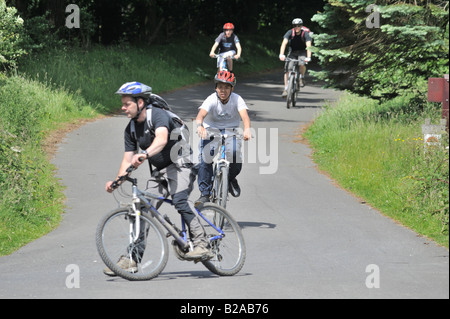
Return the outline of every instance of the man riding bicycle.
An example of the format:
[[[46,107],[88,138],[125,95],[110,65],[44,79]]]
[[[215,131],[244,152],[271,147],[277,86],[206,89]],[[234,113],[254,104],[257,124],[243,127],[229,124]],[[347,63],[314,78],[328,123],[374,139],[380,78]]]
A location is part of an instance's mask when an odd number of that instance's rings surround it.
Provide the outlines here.
[[[241,140],[236,138],[236,131],[239,127],[241,118],[244,124],[244,131],[243,138],[246,142],[252,138],[251,129],[251,122],[247,111],[248,107],[242,97],[233,92],[236,82],[236,78],[234,74],[228,71],[220,71],[215,75],[216,92],[210,95],[203,103],[200,108],[196,119],[197,127],[197,132],[202,139],[200,145],[200,163],[198,177],[198,181],[201,197],[197,200],[196,205],[200,205],[210,201],[209,199],[212,188],[213,165],[212,160],[213,155],[219,150],[219,143],[221,142],[213,137],[208,138],[208,132],[219,131],[223,134],[227,134],[226,145],[226,155],[229,162],[230,160],[229,183],[229,190],[232,196],[236,197],[240,196],[241,190],[236,178],[240,174],[242,167]]]
[[[311,51],[306,49],[312,46],[312,41],[309,29],[303,26],[303,19],[297,18],[292,21],[293,29],[287,31],[283,38],[283,41],[280,49],[280,53],[279,57],[281,61],[286,61],[285,50],[289,43],[289,50],[288,57],[292,59],[298,59],[303,56],[306,57],[305,62],[311,62]],[[282,94],[283,98],[287,96],[287,91],[289,72],[294,68],[294,62],[290,61],[285,63],[284,69],[285,73],[284,80],[285,88]],[[300,85],[303,87],[305,83],[304,79],[306,71],[306,66],[301,64],[300,69]]]
[[[159,171],[165,170],[168,181],[169,192],[172,197],[174,206],[183,217],[188,225],[194,245],[194,250],[186,254],[188,260],[197,260],[211,255],[209,244],[206,234],[195,212],[195,207],[187,200],[192,191],[195,178],[191,170],[192,164],[184,162],[180,154],[172,155],[171,151],[178,141],[171,138],[171,134],[179,125],[169,114],[166,110],[152,105],[152,97],[156,96],[165,103],[160,97],[153,95],[151,87],[137,82],[130,82],[125,84],[115,93],[121,95],[122,109],[130,120],[124,134],[125,146],[125,152],[117,177],[125,175],[127,168],[131,165],[137,168],[146,160],[150,163],[150,170],[153,166]],[[108,181],[105,187],[107,192],[113,193],[112,187],[113,181]],[[129,265],[131,262],[123,263]],[[151,113],[151,120],[148,119]],[[141,153],[137,152],[142,149]]]
[[[216,49],[219,48],[219,60],[218,58],[217,68],[221,71],[223,70],[222,66],[225,58],[227,61],[227,68],[231,73],[233,69],[233,65],[232,58],[238,60],[242,53],[242,49],[239,38],[234,32],[234,25],[231,23],[226,23],[223,27],[223,31],[216,39],[214,44],[211,49],[210,53],[210,57],[214,58]]]

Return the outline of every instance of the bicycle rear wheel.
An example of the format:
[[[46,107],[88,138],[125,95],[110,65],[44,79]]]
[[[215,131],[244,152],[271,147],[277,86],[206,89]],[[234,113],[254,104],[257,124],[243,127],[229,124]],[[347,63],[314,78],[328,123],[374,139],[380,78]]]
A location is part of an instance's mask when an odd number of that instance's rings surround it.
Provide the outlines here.
[[[201,221],[205,229],[208,238],[209,238],[211,247],[214,257],[210,260],[201,262],[207,269],[216,274],[222,276],[232,276],[237,274],[243,268],[246,257],[246,247],[243,235],[240,227],[231,215],[223,208],[214,204],[205,204],[200,211]]]
[[[109,269],[117,275],[123,278],[131,281],[148,280],[155,278],[163,271],[167,263],[169,254],[168,245],[165,234],[160,225],[149,214],[142,212],[140,219],[140,225],[139,234],[134,241],[136,219],[129,208],[124,207],[115,210],[105,216],[100,222],[97,228],[96,237],[96,242],[98,251],[103,261]],[[122,268],[126,263],[126,269],[121,268],[118,264],[119,260],[122,260]]]

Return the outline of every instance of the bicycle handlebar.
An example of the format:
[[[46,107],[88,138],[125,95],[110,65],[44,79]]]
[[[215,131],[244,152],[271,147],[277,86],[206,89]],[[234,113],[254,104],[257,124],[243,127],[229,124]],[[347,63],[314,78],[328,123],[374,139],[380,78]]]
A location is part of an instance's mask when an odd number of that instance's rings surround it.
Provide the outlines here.
[[[111,188],[113,190],[117,189],[121,184],[123,181],[127,180],[133,171],[137,168],[132,165],[130,165],[126,170],[126,174],[122,176],[120,176],[112,183]],[[144,161],[144,157],[140,157],[139,160],[142,163]]]
[[[304,56],[300,57],[300,59],[294,59],[287,57],[285,58],[285,62],[298,62],[302,65],[307,64],[309,63],[305,61],[306,57],[302,57]]]
[[[230,59],[235,60],[237,59],[233,56],[228,56],[223,58],[232,58]],[[212,56],[211,58],[216,59],[220,57],[219,55],[215,54],[213,58]]]

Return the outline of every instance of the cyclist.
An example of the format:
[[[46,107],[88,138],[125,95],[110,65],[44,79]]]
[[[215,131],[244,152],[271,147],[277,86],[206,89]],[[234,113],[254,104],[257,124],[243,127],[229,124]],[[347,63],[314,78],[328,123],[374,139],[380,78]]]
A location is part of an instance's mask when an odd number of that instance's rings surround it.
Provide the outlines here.
[[[233,57],[237,60],[239,59],[242,53],[242,49],[239,38],[234,32],[234,25],[231,23],[226,23],[223,27],[223,31],[216,39],[214,44],[211,49],[210,53],[210,57],[214,58],[216,49],[219,48],[219,57],[217,65],[220,72],[224,69],[222,68],[224,59],[228,59],[227,60],[228,71],[232,72],[233,68],[233,63],[231,58]]]
[[[289,43],[289,50],[288,57],[294,59],[298,59],[302,56],[306,57],[305,62],[311,62],[311,51],[306,49],[312,46],[311,34],[309,29],[303,26],[303,19],[297,18],[292,21],[293,29],[287,31],[283,38],[282,44],[281,45],[279,59],[284,62],[286,58],[285,53],[285,49]],[[289,71],[293,69],[294,62],[286,62],[284,70],[285,72],[284,80],[285,88],[282,94],[282,98],[287,96],[287,87],[288,83]],[[300,69],[300,84],[302,87],[305,85],[304,78],[306,71],[306,66],[301,64]]]
[[[170,138],[172,131],[177,128],[177,124],[166,110],[152,105],[154,101],[151,87],[137,82],[127,82],[115,93],[121,95],[122,109],[130,120],[124,134],[125,146],[125,152],[117,177],[125,175],[127,168],[131,165],[137,168],[142,164],[141,160],[148,161],[152,170],[152,165],[159,171],[166,170],[169,192],[172,197],[174,206],[183,217],[188,225],[194,245],[194,250],[186,254],[187,259],[196,260],[212,256],[206,234],[195,212],[195,207],[187,200],[192,191],[195,178],[191,171],[192,163],[185,164],[179,154],[172,158],[171,149],[178,141]],[[105,187],[108,193],[114,192],[111,186],[114,181],[108,181]],[[151,121],[148,120],[147,112],[151,112]],[[129,265],[132,261],[123,263]],[[143,151],[138,153],[140,147]]]
[[[219,71],[215,77],[215,93],[211,94],[203,103],[200,108],[196,120],[197,128],[197,132],[202,139],[200,143],[200,161],[198,177],[199,189],[201,193],[201,197],[197,200],[196,205],[200,205],[210,201],[209,198],[212,187],[213,164],[212,161],[214,155],[219,149],[219,143],[221,142],[213,137],[207,139],[209,132],[219,131],[223,134],[227,134],[226,147],[227,158],[230,162],[229,181],[229,190],[232,196],[236,197],[240,196],[241,190],[236,178],[240,174],[242,167],[241,140],[236,138],[236,132],[240,125],[241,118],[244,125],[244,131],[243,138],[246,142],[252,138],[251,129],[251,122],[247,111],[248,108],[241,96],[233,92],[236,84],[236,77],[232,72],[226,71]]]

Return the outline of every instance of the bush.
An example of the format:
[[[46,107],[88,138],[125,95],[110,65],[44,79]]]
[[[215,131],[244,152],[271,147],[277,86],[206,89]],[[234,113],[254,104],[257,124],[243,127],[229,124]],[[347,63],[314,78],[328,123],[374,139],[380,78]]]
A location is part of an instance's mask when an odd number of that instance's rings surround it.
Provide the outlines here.
[[[25,52],[21,46],[24,20],[17,15],[17,10],[13,7],[7,7],[5,1],[6,0],[0,0],[0,67],[5,70],[12,67],[16,67],[17,61],[18,58],[25,54]]]
[[[85,100],[62,89],[53,88],[40,83],[28,80],[17,76],[9,78],[0,74],[0,247],[0,255],[8,254],[24,244],[41,236],[56,226],[63,210],[63,200],[62,187],[53,175],[54,167],[49,162],[46,154],[42,149],[42,142],[47,132],[57,127],[61,123],[71,121],[77,118],[87,118],[92,117],[96,114]]]

